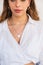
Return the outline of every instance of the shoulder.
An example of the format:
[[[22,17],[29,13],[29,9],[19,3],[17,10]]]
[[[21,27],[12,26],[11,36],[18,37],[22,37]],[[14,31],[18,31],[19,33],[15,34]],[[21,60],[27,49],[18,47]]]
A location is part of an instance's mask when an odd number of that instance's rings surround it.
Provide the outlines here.
[[[3,27],[3,23],[0,23],[0,32],[1,32]]]
[[[2,32],[3,28],[5,25],[6,20],[1,23],[0,24],[0,34]]]
[[[37,32],[41,30],[41,21],[39,20],[40,21],[33,20],[30,16],[29,18],[29,22],[28,26],[30,24],[32,30],[37,31]]]
[[[1,50],[3,43],[4,38],[3,34],[4,28],[2,28],[6,25],[5,24],[6,21],[5,21],[1,23],[0,24],[0,50]]]
[[[1,23],[0,24],[0,37],[1,37],[3,32],[5,29],[6,21],[8,20],[6,20]]]
[[[0,49],[1,51],[2,44],[2,40],[3,36],[2,38],[3,26],[4,22],[0,23]]]
[[[40,22],[41,33],[40,38],[42,46],[41,44],[42,49],[43,47],[43,21]]]
[[[40,44],[40,48],[42,48],[43,46],[43,23],[40,19],[40,21],[36,21],[30,18],[31,28],[32,31],[34,36],[37,36],[37,40],[40,42],[36,45]]]

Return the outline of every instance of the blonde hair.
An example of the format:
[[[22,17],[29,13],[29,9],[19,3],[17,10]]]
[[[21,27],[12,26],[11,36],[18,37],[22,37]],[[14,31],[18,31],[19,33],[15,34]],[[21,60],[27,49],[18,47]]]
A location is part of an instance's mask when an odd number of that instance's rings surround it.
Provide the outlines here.
[[[2,13],[0,17],[0,22],[2,22],[6,19],[12,16],[12,13],[9,7],[8,0],[4,0],[3,6],[3,10]],[[30,15],[32,19],[37,20],[39,20],[39,18],[36,8],[34,0],[31,0],[30,7],[28,7],[26,12],[28,12],[26,13]]]

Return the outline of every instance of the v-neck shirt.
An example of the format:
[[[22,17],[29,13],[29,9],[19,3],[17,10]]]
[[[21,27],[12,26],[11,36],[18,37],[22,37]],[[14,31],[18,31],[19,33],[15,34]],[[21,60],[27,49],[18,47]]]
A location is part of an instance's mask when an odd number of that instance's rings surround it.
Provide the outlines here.
[[[35,63],[39,62],[39,57],[41,50],[41,40],[40,39],[41,33],[39,25],[40,24],[36,21],[31,19],[31,17],[30,17],[24,29],[20,40],[20,44],[18,44],[18,43],[13,36],[10,31],[8,27],[7,20],[6,20],[2,23],[0,25],[0,64],[3,65],[23,65],[27,63],[34,62]]]

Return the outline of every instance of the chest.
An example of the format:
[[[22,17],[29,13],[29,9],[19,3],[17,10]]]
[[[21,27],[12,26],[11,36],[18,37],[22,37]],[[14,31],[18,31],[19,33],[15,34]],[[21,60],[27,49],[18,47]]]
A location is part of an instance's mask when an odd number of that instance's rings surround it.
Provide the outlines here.
[[[8,55],[7,56],[12,59],[15,58],[19,58],[17,57],[21,58],[25,58],[25,56],[30,55],[32,55],[33,54],[33,56],[38,52],[36,51],[40,50],[40,41],[38,40],[41,40],[37,38],[37,39],[34,37],[35,38],[30,41],[27,39],[28,40],[21,42],[23,43],[19,45],[18,43],[17,45],[17,42],[10,39],[9,38],[4,40],[3,43],[4,43],[3,48],[3,52],[5,56]],[[32,54],[31,54],[31,53],[32,53]],[[5,54],[6,54],[6,55],[5,55]]]
[[[40,50],[40,42],[39,42],[40,38],[38,38],[39,36],[35,36],[31,38],[31,40],[29,40],[30,39],[29,37],[21,41],[21,44],[19,46],[16,41],[11,38],[8,37],[8,35],[4,37],[4,40],[3,43],[5,44],[3,46],[2,52],[5,62],[13,64],[12,63],[16,65],[16,64],[19,65],[20,62],[21,64],[27,61],[27,60],[29,60],[29,57],[37,57],[40,51],[39,50]],[[15,64],[15,63],[17,63]],[[37,54],[38,53],[38,54]],[[9,65],[10,65],[10,64]]]

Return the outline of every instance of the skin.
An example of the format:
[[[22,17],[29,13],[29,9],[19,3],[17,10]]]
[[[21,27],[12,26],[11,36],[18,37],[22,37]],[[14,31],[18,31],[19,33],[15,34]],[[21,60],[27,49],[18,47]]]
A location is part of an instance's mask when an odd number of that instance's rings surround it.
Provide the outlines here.
[[[8,0],[10,9],[11,9],[12,13],[12,17],[8,20],[8,24],[12,24],[12,20],[14,25],[15,23],[15,29],[18,30],[19,30],[19,32],[22,30],[23,26],[24,25],[18,25],[18,23],[21,24],[26,23],[26,21],[24,21],[28,18],[27,17],[26,11],[27,9],[30,5],[31,0]],[[12,32],[14,31],[11,30],[12,26],[9,26],[9,30],[10,29],[13,34],[14,37],[18,40],[14,34],[16,34]],[[32,62],[30,63],[24,64],[27,65],[34,65],[34,63]],[[18,9],[22,11],[14,11]],[[20,28],[19,26],[21,26],[21,29]],[[17,28],[17,24],[18,26]],[[9,23],[9,21],[10,21],[10,22]]]
[[[22,14],[22,16],[26,14],[27,6],[28,8],[30,4],[30,0],[9,0],[9,6],[12,12],[12,15],[17,16],[21,16]],[[16,14],[15,9],[18,9],[23,10],[19,13],[17,13]],[[11,5],[12,5],[12,6],[11,7]]]
[[[16,21],[16,22],[20,22],[20,24],[23,20],[24,22],[24,18],[25,20],[27,16],[26,11],[30,4],[30,0],[8,0],[9,2],[9,6],[12,12],[12,19]],[[20,10],[22,10],[18,13],[14,10],[18,9]]]

